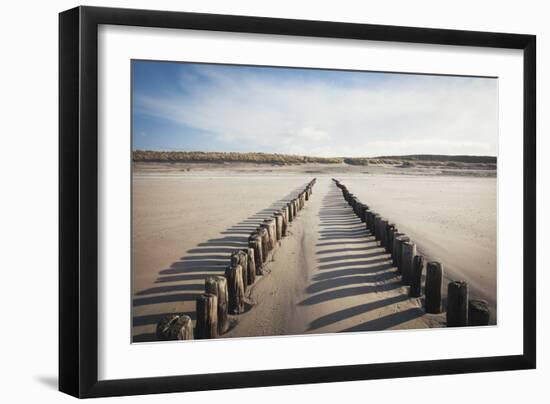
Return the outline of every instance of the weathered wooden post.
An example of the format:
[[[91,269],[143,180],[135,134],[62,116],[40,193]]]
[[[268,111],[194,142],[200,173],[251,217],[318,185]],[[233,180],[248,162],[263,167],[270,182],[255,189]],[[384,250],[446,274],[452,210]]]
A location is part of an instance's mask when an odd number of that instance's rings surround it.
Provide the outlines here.
[[[277,241],[280,241],[282,238],[283,218],[283,217],[282,213],[278,212],[277,211],[274,215],[274,216],[276,223],[276,235]]]
[[[206,294],[216,295],[217,299],[217,314],[218,334],[220,335],[226,332],[229,326],[228,319],[228,300],[229,300],[227,284],[227,278],[220,276],[210,276],[205,279],[205,290]]]
[[[227,280],[227,285],[229,298],[229,302],[228,309],[231,314],[239,314],[244,312],[244,286],[242,282],[243,279],[242,274],[242,267],[239,265],[235,266],[231,266],[227,267],[225,272],[225,276]]]
[[[367,222],[366,217],[367,212],[369,211],[369,207],[367,205],[363,205],[363,207],[361,213],[361,221],[365,223]]]
[[[261,276],[262,272],[263,255],[262,252],[262,241],[261,237],[258,232],[254,232],[249,238],[248,242],[248,246],[254,250],[254,257],[256,274]]]
[[[402,268],[403,248],[403,244],[410,241],[409,237],[405,235],[404,235],[397,237],[396,242],[395,259],[394,259],[398,272],[402,274]]]
[[[376,214],[377,213],[369,209],[367,216],[367,225],[369,232],[370,230],[371,235],[375,236],[374,219]]]
[[[274,214],[272,218],[270,220],[270,226],[273,236],[273,240],[274,248],[278,245],[277,240],[278,242],[277,231],[277,220],[275,214]]]
[[[422,255],[415,255],[413,260],[412,271],[411,270],[410,284],[409,297],[420,297],[422,293],[421,287],[422,283],[422,274],[425,260]]]
[[[405,234],[400,232],[395,232],[393,236],[392,253],[393,262],[396,267],[398,263],[398,260],[400,257],[399,241],[399,237],[405,236]]]
[[[485,326],[489,324],[490,318],[490,312],[487,301],[481,300],[477,300],[471,299],[468,304],[468,325],[473,326]]]
[[[249,271],[248,268],[248,261],[249,263],[248,254],[248,248],[246,248],[239,251],[239,264],[242,266],[243,270],[243,281],[246,291],[247,287],[247,286],[251,284],[249,279],[248,278]]]
[[[383,239],[382,228],[383,226],[382,225],[383,217],[379,216],[378,215],[375,219],[376,238],[380,243],[380,245],[382,245]]]
[[[385,247],[386,251],[387,252],[391,255],[393,248],[393,240],[394,234],[396,231],[395,226],[393,223],[389,223],[386,227],[386,243]]]
[[[364,223],[368,222],[367,221],[367,213],[369,209],[370,208],[366,205],[364,203],[361,209],[361,221]]]
[[[273,216],[272,218],[264,219],[264,224],[265,224],[268,231],[270,242],[270,251],[274,249],[277,244],[276,225],[276,220]]]
[[[171,339],[171,326],[176,322],[180,315],[172,314],[162,317],[157,324],[156,331],[156,335],[157,339],[162,341],[166,341]]]
[[[370,226],[370,218],[371,212],[369,208],[368,208],[364,210],[364,214],[366,230],[373,232],[370,230],[372,230]]]
[[[412,272],[413,262],[414,257],[416,254],[416,244],[412,242],[408,241],[402,244],[402,251],[401,266],[402,280],[405,285],[410,285]]]
[[[282,237],[286,237],[287,233],[288,223],[288,208],[285,206],[281,211],[283,217],[282,230],[281,228]]]
[[[264,263],[267,261],[270,250],[269,245],[269,235],[268,231],[265,227],[261,226],[260,226],[259,230],[259,234],[261,238],[262,250],[262,262]]]
[[[206,293],[196,298],[196,312],[197,316],[196,325],[197,337],[203,339],[212,338],[216,338],[218,334],[217,311],[218,313],[217,296],[213,294]]]
[[[439,262],[431,261],[433,262],[428,262],[426,271],[425,292],[425,298],[426,312],[436,314],[441,312],[441,290],[443,275],[443,270],[441,265]]]
[[[447,327],[453,327],[464,326],[468,325],[468,283],[461,281],[453,281],[448,284],[447,303]]]
[[[391,253],[393,248],[393,242],[394,234],[397,230],[394,223],[388,223],[386,227],[386,241],[385,246],[386,252]]]
[[[288,215],[288,221],[291,222],[294,220],[294,216],[292,207],[292,203],[290,202],[287,203]]]
[[[358,215],[361,221],[361,222],[366,223],[365,213],[368,209],[368,207],[366,204],[362,203],[359,209],[359,213]]]
[[[193,323],[191,318],[187,315],[180,315],[178,319],[172,324],[169,330],[170,335],[169,338],[171,340],[191,340],[194,338],[193,331]]]
[[[373,211],[372,210],[370,217],[370,229],[372,233],[372,234],[376,239],[376,218],[380,215]]]
[[[364,206],[366,206],[362,203],[360,202],[356,204],[355,210],[356,216],[362,221],[364,221],[362,214]]]
[[[254,249],[250,247],[246,249],[247,257],[248,257],[247,270],[247,277],[248,285],[251,285],[255,283],[257,271],[256,268],[256,263]]]
[[[374,214],[374,234],[376,239],[379,240],[380,240],[380,224],[381,216],[378,214]]]
[[[386,233],[387,228],[388,220],[384,218],[381,218],[379,222],[380,230],[379,228],[380,238],[380,243],[381,247],[385,248],[387,241],[387,231]]]
[[[240,265],[242,268],[242,281],[244,289],[246,290],[248,285],[248,259],[247,254],[240,250],[236,250],[231,253],[230,260],[232,266]]]
[[[267,235],[267,245],[266,247],[268,252],[272,251],[274,246],[273,235],[271,227],[269,223],[269,219],[265,219],[263,223],[260,226],[266,231]]]
[[[359,216],[358,211],[359,205],[360,207],[361,203],[358,197],[354,197],[353,204],[353,209],[356,216]]]

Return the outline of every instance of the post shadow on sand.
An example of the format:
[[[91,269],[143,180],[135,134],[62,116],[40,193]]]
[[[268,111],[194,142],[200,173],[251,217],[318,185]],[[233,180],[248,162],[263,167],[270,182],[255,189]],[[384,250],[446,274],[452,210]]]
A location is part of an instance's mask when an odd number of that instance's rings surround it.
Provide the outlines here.
[[[425,314],[421,308],[415,307],[403,311],[397,312],[375,319],[363,323],[346,329],[341,331],[344,332],[373,331],[385,330],[398,325],[421,317]]]
[[[263,220],[272,216],[274,212],[282,208],[303,189],[302,185],[264,209],[221,232],[224,237],[207,240],[188,250],[185,255],[165,269],[159,271],[156,281],[157,286],[138,291],[133,298],[133,307],[151,306],[155,304],[194,301],[204,292],[204,281],[206,277],[214,275],[223,275],[230,260],[229,254],[236,249],[246,248],[248,244],[248,236]],[[196,312],[179,312],[162,312],[137,316],[133,316],[133,327],[156,324],[162,317],[173,314],[185,314],[190,316],[192,320],[196,319]],[[133,336],[133,342],[149,342],[158,340],[155,333],[143,333]],[[188,282],[193,281],[192,283],[169,285],[164,284],[174,282]]]
[[[322,316],[311,322],[308,330],[314,330],[361,314],[373,310],[379,309],[383,307],[391,305],[407,300],[407,296],[401,295],[391,297],[384,299],[359,305],[338,311]]]
[[[402,286],[395,268],[391,262],[391,256],[383,250],[370,232],[345,201],[337,187],[332,185],[323,200],[319,215],[320,221],[320,228],[316,254],[318,258],[317,274],[312,278],[313,282],[305,289],[308,296],[299,304],[305,306],[319,304],[349,297],[397,289]],[[396,296],[374,301],[325,314],[309,323],[308,331],[314,330],[375,310],[407,300],[407,296],[401,294]],[[418,314],[408,310],[370,322],[362,324],[358,328],[382,330],[407,321]]]

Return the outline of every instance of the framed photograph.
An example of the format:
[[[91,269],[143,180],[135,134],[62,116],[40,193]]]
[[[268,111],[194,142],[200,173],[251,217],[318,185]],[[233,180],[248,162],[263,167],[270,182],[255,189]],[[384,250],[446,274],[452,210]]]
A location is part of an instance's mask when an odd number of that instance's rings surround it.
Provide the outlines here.
[[[535,163],[536,37],[529,35],[143,10],[79,7],[59,14],[60,254],[59,390],[79,398],[432,375],[534,368],[536,363],[535,288]]]

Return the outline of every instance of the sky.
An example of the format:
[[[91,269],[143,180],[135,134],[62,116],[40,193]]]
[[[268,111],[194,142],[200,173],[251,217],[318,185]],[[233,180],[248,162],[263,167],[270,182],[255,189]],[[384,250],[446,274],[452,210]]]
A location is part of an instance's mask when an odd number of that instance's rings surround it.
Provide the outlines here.
[[[132,65],[132,138],[134,150],[261,152],[331,157],[370,157],[383,155],[436,154],[496,155],[498,124],[498,79],[483,78],[290,68],[147,61],[133,60]]]

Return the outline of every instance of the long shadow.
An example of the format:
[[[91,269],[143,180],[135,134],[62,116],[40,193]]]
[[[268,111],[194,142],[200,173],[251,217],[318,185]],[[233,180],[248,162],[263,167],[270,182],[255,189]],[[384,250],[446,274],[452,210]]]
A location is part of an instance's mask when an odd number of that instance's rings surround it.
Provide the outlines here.
[[[312,305],[347,297],[360,295],[368,293],[375,293],[400,288],[401,286],[400,282],[391,282],[380,285],[367,285],[351,287],[348,288],[331,290],[320,294],[314,295],[300,302],[300,305]]]
[[[155,325],[162,317],[172,314],[188,314],[194,321],[196,316],[194,311],[186,313],[167,311],[167,307],[176,307],[177,303],[193,301],[203,293],[205,277],[215,275],[223,275],[226,267],[230,261],[230,253],[236,249],[246,248],[248,244],[248,236],[266,218],[270,217],[303,190],[305,185],[301,185],[268,207],[235,224],[221,232],[222,237],[207,240],[186,251],[182,257],[167,268],[160,270],[155,281],[156,286],[136,292],[133,298],[133,307],[147,307],[147,311],[158,309],[153,305],[159,305],[158,313],[139,315],[133,315],[133,327]],[[133,335],[133,342],[156,341],[156,335],[150,332]],[[179,282],[192,282],[190,283],[177,283]]]
[[[379,253],[377,258],[367,260],[347,262],[348,261],[340,262],[335,262],[327,264],[319,265],[318,269],[322,271],[330,269],[344,268],[355,267],[359,266],[367,270],[369,269],[371,265],[391,261],[389,257],[382,253]]]
[[[184,312],[186,313],[180,312],[176,313],[172,312],[161,312],[153,314],[148,315],[136,316],[133,317],[133,325],[134,327],[146,325],[157,324],[159,320],[165,316],[173,314],[184,314],[190,316],[192,320],[196,320],[196,314],[193,310],[193,312]]]
[[[330,254],[341,253],[357,251],[363,252],[367,250],[378,249],[379,249],[379,246],[375,245],[377,246],[366,247],[362,246],[363,247],[354,247],[340,248],[317,251],[317,254],[320,255]],[[338,257],[341,259],[346,259],[344,258]],[[373,253],[376,254],[378,253]]]
[[[320,236],[320,239],[327,239],[342,238],[361,239],[365,237],[365,233],[364,229],[349,230],[343,230],[338,228],[338,229],[323,230],[319,232]]]
[[[364,245],[364,241],[360,240],[356,241],[343,241],[329,242],[317,243],[316,246],[319,247],[331,246],[344,245],[354,244],[359,245]],[[377,246],[372,246],[370,248],[374,249],[375,248],[380,248]],[[368,249],[369,247],[365,247],[364,249]]]
[[[347,226],[355,227],[359,227],[356,221],[354,220],[347,221],[341,220],[335,220],[320,216],[320,218],[324,223],[326,227]]]
[[[399,293],[394,296],[377,298],[376,293],[400,289],[402,286],[396,269],[391,262],[391,258],[375,239],[372,233],[347,204],[336,186],[332,186],[323,200],[319,216],[320,222],[319,238],[317,244],[317,272],[312,278],[312,282],[306,289],[307,297],[298,304],[305,306],[332,303],[323,307],[336,308],[349,305],[349,297],[364,296],[368,302],[327,313],[311,322],[308,330],[313,330],[334,324],[340,321],[402,302],[408,299],[407,295]],[[417,311],[406,311],[361,324],[357,329],[382,329],[391,327],[419,315]]]
[[[314,330],[364,313],[373,310],[375,310],[407,300],[407,297],[403,295],[396,296],[348,308],[320,317],[310,323],[309,330]]]
[[[332,278],[316,282],[308,287],[306,290],[309,293],[317,293],[337,287],[352,285],[385,281],[396,279],[396,273],[386,272],[381,274],[364,274]]]
[[[331,262],[343,260],[354,259],[370,258],[379,256],[379,253],[372,253],[368,254],[348,254],[344,256],[324,257],[318,258],[318,262],[323,263],[327,262]],[[348,250],[344,249],[344,252]]]
[[[143,290],[137,293],[136,292],[136,296],[147,296],[145,295],[164,293],[173,292],[190,291],[201,290],[205,287],[203,283],[197,283],[195,284],[182,284],[166,286],[155,287]]]
[[[394,265],[387,263],[389,264],[384,264],[375,266],[368,269],[368,270],[362,267],[349,268],[345,268],[336,270],[323,272],[318,274],[314,276],[313,280],[321,281],[341,277],[360,274],[367,275],[373,275],[382,272],[387,272],[387,270],[392,269]],[[395,276],[397,275],[393,272],[390,272]]]
[[[423,316],[424,312],[419,308],[411,308],[406,310],[394,313],[372,320],[363,323],[349,328],[342,331],[343,332],[371,331],[384,330]]]
[[[133,303],[133,307],[139,306],[155,304],[164,303],[178,302],[185,301],[194,301],[203,292],[198,292],[194,293],[189,293],[167,294],[161,294],[149,297],[139,298],[134,298]]]

